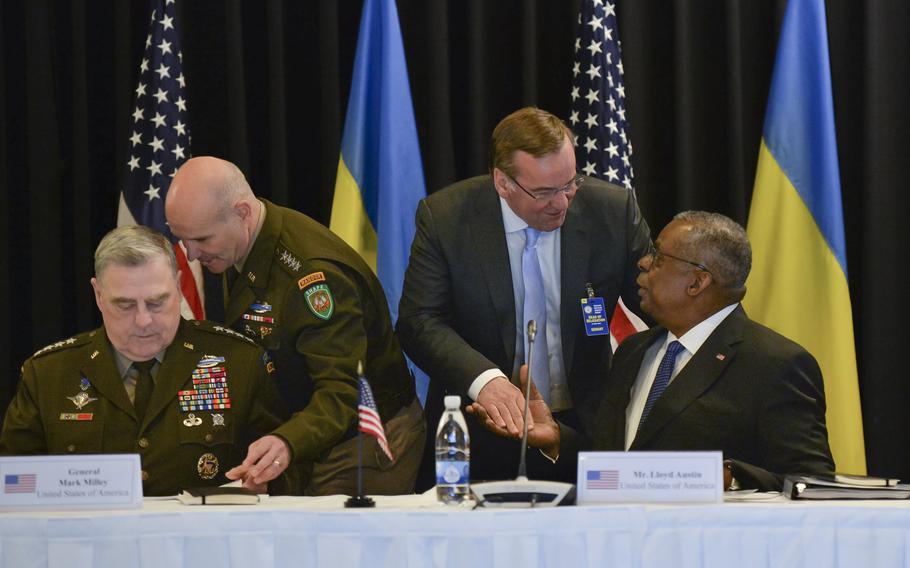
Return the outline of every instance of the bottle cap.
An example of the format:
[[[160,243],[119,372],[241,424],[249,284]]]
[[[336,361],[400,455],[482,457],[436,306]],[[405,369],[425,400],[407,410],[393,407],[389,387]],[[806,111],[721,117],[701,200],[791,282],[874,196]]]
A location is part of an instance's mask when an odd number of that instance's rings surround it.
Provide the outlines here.
[[[455,410],[459,409],[460,405],[460,400],[461,400],[460,396],[456,395],[449,395],[444,398],[445,409],[450,410]]]

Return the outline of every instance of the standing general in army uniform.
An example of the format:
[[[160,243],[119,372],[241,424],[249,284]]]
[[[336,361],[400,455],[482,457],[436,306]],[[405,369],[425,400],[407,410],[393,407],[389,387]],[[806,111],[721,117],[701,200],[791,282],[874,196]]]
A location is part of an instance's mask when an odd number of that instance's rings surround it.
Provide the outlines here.
[[[183,241],[190,259],[198,259],[212,273],[224,273],[225,323],[263,346],[272,358],[280,390],[294,415],[288,423],[252,445],[245,464],[230,475],[270,476],[279,473],[266,465],[276,459],[284,463],[290,460],[301,466],[303,476],[313,466],[305,492],[312,495],[356,492],[358,361],[363,362],[396,462],[389,461],[372,437],[364,440],[364,491],[371,494],[412,493],[424,440],[425,424],[410,372],[392,329],[386,297],[375,274],[354,250],[316,221],[300,213],[256,198],[240,170],[232,163],[212,157],[197,157],[186,162],[173,178],[166,201],[166,214],[171,231]]]
[[[176,261],[168,239],[143,225],[116,228],[103,238],[95,253],[95,276],[91,282],[105,326],[44,347],[24,363],[19,389],[6,414],[0,441],[0,455],[140,453],[144,495],[174,495],[180,487],[224,484],[226,471],[242,462],[249,443],[279,426],[288,416],[266,371],[262,349],[232,331],[206,322],[182,320]],[[296,488],[295,469],[272,483],[271,492],[293,492]],[[243,485],[263,493],[267,487],[248,476]],[[271,464],[282,471],[286,464]]]

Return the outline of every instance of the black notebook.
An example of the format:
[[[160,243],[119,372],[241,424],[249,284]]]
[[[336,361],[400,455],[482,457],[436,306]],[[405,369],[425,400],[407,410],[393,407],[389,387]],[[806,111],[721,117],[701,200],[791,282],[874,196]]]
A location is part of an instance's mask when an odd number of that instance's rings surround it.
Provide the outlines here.
[[[179,501],[186,505],[224,505],[255,504],[259,503],[259,496],[254,492],[248,489],[241,487],[192,487],[183,489],[177,496]]]
[[[863,500],[886,499],[907,499],[910,495],[910,485],[897,483],[893,485],[863,483],[857,483],[855,479],[850,483],[836,481],[830,477],[787,475],[784,480],[782,494],[791,499],[811,499],[815,500],[830,499],[856,499]]]

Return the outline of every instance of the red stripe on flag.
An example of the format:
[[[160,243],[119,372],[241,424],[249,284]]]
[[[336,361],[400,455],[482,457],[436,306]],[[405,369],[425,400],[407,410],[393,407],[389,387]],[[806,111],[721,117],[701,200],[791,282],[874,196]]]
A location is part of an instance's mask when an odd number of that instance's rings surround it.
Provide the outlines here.
[[[640,318],[628,311],[621,298],[616,304],[613,315],[610,321],[610,326],[611,342],[614,351],[627,337],[644,330],[648,328]]]
[[[178,270],[180,270],[180,286],[185,300],[192,311],[195,319],[200,320],[204,319],[204,308],[198,292],[197,284],[189,265],[188,260],[182,247],[177,243],[173,246],[175,253],[177,262]]]

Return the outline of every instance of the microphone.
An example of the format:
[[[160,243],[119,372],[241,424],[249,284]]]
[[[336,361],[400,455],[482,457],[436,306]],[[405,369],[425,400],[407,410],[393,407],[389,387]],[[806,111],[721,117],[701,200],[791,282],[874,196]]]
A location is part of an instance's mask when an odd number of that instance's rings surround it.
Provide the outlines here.
[[[532,351],[537,331],[536,320],[529,320],[527,325],[528,347],[526,358],[528,369],[528,376],[524,394],[523,429],[518,470],[518,475],[514,481],[497,481],[471,484],[470,489],[475,495],[478,505],[486,507],[506,507],[513,508],[546,507],[558,505],[575,486],[569,483],[539,480],[533,481],[529,480],[526,473],[527,469],[526,458],[528,434],[529,401],[530,397]]]

